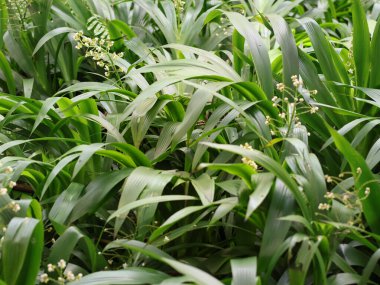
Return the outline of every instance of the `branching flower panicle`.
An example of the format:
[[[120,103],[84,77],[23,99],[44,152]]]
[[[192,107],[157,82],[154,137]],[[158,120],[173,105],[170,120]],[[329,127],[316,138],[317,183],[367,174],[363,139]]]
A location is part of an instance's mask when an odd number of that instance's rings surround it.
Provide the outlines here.
[[[123,70],[116,68],[114,64],[114,61],[123,57],[125,53],[121,52],[119,53],[111,52],[111,48],[114,46],[114,42],[108,39],[91,38],[84,35],[82,31],[74,34],[73,39],[77,42],[76,49],[85,49],[85,57],[91,58],[95,61],[97,65],[105,70],[105,76],[110,76],[112,72],[122,72]]]
[[[246,164],[250,166],[256,170],[258,169],[258,166],[254,161],[247,157],[243,157],[241,160],[244,164]],[[250,144],[246,143],[243,145],[241,145],[239,146],[247,150],[251,150],[252,152],[253,148]]]

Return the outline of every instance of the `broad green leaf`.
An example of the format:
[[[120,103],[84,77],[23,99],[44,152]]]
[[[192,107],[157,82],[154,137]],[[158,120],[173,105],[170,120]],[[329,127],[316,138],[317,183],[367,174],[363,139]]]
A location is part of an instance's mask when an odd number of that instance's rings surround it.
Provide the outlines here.
[[[205,173],[196,179],[192,179],[191,182],[195,189],[201,201],[204,206],[211,204],[214,200],[215,186],[214,180],[207,174]]]
[[[49,218],[55,227],[57,232],[60,234],[62,234],[66,227],[66,222],[70,215],[73,208],[74,208],[77,201],[81,195],[84,187],[83,185],[76,183],[71,183],[67,189],[59,195],[49,213]]]
[[[291,265],[289,269],[289,280],[291,284],[304,284],[308,270],[312,260],[318,249],[319,239],[316,243],[309,240],[304,240],[301,244],[294,262],[294,265]]]
[[[211,143],[203,143],[210,147],[231,152],[232,152],[255,161],[257,163],[261,165],[266,169],[279,178],[289,189],[292,193],[300,208],[303,214],[306,218],[310,218],[311,213],[308,208],[304,197],[300,191],[296,183],[286,171],[282,167],[280,164],[268,156],[261,152],[256,150],[247,150],[241,147],[234,145],[227,145]]]
[[[269,99],[273,96],[273,82],[269,57],[267,48],[263,40],[257,31],[255,25],[247,20],[248,19],[238,13],[234,12],[225,12],[225,13],[235,28],[245,39],[250,49],[255,66],[256,71],[258,75],[260,84]]]
[[[13,218],[7,228],[1,250],[2,254],[1,262],[4,281],[9,285],[28,284],[34,284],[39,270],[41,261],[44,244],[43,237],[43,227],[41,221],[30,218]]]
[[[329,131],[333,138],[336,146],[340,152],[344,155],[350,166],[355,179],[355,188],[358,189],[359,196],[362,200],[363,210],[364,215],[371,229],[375,233],[380,234],[380,222],[377,216],[377,210],[380,205],[380,186],[377,182],[373,174],[366,163],[363,157],[351,146],[349,142],[336,131],[330,127],[328,127]],[[368,197],[366,197],[365,192],[366,188],[370,188],[370,193]]]
[[[368,284],[370,279],[371,275],[375,269],[376,265],[379,265],[380,257],[380,249],[378,249],[371,257],[368,261],[368,262],[364,269],[363,274],[360,280],[359,285],[363,285]],[[376,271],[377,275],[379,275],[379,271]]]
[[[206,167],[210,170],[221,170],[236,176],[240,177],[245,183],[247,187],[251,188],[252,186],[251,180],[251,176],[256,173],[256,170],[252,167],[246,164],[241,163],[227,164],[207,163],[204,163],[200,164],[199,169],[205,168]]]
[[[266,221],[259,256],[259,265],[264,271],[269,270],[270,261],[277,252],[284,241],[290,228],[291,222],[281,221],[280,218],[294,213],[294,199],[289,190],[281,181],[277,180],[274,186]]]
[[[205,206],[201,205],[203,206],[190,206],[179,210],[172,215],[158,228],[150,235],[149,241],[151,242],[155,240],[156,239],[177,222],[182,219],[196,212],[204,209],[208,207],[209,205]]]
[[[360,280],[360,275],[351,273],[339,273],[328,278],[328,285],[341,285],[358,284]]]
[[[257,258],[255,257],[246,257],[248,258],[240,259],[232,259],[231,261],[232,277],[232,281],[231,285],[256,285],[257,279],[258,279],[257,274]]]
[[[0,49],[4,48],[3,47],[4,42],[3,37],[6,31],[7,31],[8,17],[7,5],[6,0],[0,0],[0,39]]]
[[[272,14],[274,15],[266,15],[268,18],[273,28],[276,40],[280,45],[282,53],[283,63],[283,75],[282,79],[286,86],[290,87],[293,85],[291,80],[291,76],[299,74],[298,55],[296,44],[292,33],[288,25],[284,19],[280,16]]]
[[[50,110],[60,98],[47,98],[42,104],[41,108],[38,114],[32,129],[31,131],[31,135],[45,118],[46,118],[47,114]]]
[[[249,196],[249,200],[245,217],[245,219],[248,219],[251,215],[260,205],[265,199],[269,193],[274,181],[274,177],[272,174],[268,173],[261,173],[253,175],[252,176],[252,184],[254,184],[254,192]]]
[[[103,256],[98,254],[98,250],[92,240],[92,239],[82,233],[78,228],[74,227],[68,227],[65,231],[55,242],[51,248],[50,253],[48,259],[48,263],[55,264],[62,259],[68,262],[73,254],[75,254],[75,250],[79,248],[85,253],[82,257],[84,264],[89,264],[89,270],[94,271],[102,269],[106,264],[105,260]]]
[[[371,43],[371,54],[370,52],[371,59],[370,57],[371,62],[370,79],[370,83],[369,87],[379,89],[380,87],[380,72],[378,68],[375,68],[379,66],[380,66],[380,57],[378,56],[377,55],[377,51],[380,50],[380,20],[378,19],[375,30],[374,31]]]
[[[78,281],[67,283],[74,285],[107,285],[111,284],[118,285],[116,284],[125,285],[133,285],[156,284],[162,284],[170,276],[164,273],[153,269],[137,267],[135,268],[131,267],[125,270],[105,271],[101,271],[90,274],[85,276]]]
[[[355,74],[357,79],[357,85],[359,86],[366,87],[369,79],[371,50],[370,49],[370,35],[366,18],[366,15],[360,0],[353,0],[352,3],[353,32],[353,52],[356,70]]]
[[[85,189],[85,193],[77,202],[69,218],[68,223],[72,223],[84,215],[96,212],[113,189],[119,182],[126,178],[130,174],[131,170],[126,168],[124,169],[103,174],[99,176],[90,183]]]
[[[61,160],[58,163],[53,169],[50,173],[45,182],[42,189],[40,196],[42,198],[46,193],[49,187],[58,174],[62,171],[64,167],[65,167],[80,155],[79,153],[74,153],[76,154],[72,154],[65,157]]]
[[[111,215],[108,219],[108,221],[114,218],[129,212],[131,210],[139,207],[144,206],[151,204],[156,204],[162,202],[176,201],[197,200],[197,198],[195,197],[184,195],[166,195],[164,196],[150,197],[135,201],[124,206],[120,208]]]
[[[68,33],[72,33],[76,32],[76,30],[68,27],[59,27],[61,28],[57,28],[50,31],[41,38],[38,42],[34,50],[32,55],[34,56],[48,41],[57,36],[63,34]]]
[[[0,69],[3,73],[7,84],[9,94],[16,94],[16,85],[14,77],[12,73],[12,69],[2,51],[0,49]],[[0,42],[0,47],[1,45],[1,40]],[[0,6],[2,5],[0,2]],[[1,32],[0,35],[1,37]],[[1,12],[0,14],[1,16]]]
[[[223,283],[219,281],[214,277],[207,273],[197,268],[175,260],[166,258],[162,258],[162,261],[167,264],[180,273],[190,278],[195,282],[200,285],[222,285]]]
[[[171,257],[162,251],[150,245],[145,243],[132,240],[131,241],[125,240],[120,240],[111,243],[104,249],[107,250],[117,247],[123,247],[129,249],[134,250],[164,263],[168,265],[180,273],[188,277],[197,284],[202,285],[222,285],[222,283],[212,276],[205,272],[197,268],[192,266],[175,260]]]

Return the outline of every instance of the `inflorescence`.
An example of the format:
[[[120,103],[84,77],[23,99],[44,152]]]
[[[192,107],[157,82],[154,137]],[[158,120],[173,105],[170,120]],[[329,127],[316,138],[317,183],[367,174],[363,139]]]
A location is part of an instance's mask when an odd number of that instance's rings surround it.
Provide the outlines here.
[[[85,36],[82,31],[74,34],[73,38],[77,43],[75,48],[79,50],[81,49],[85,49],[85,57],[93,59],[97,65],[105,70],[105,76],[109,77],[112,73],[117,72],[123,72],[123,70],[115,66],[114,62],[124,56],[124,52],[116,53],[110,51],[115,43],[108,38],[104,39],[92,38]]]

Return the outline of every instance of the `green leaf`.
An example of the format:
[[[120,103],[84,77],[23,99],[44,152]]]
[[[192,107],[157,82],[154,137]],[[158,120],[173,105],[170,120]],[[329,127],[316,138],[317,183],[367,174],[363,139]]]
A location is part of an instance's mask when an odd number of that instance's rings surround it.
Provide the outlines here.
[[[131,27],[126,23],[122,21],[116,19],[109,22],[108,21],[108,25],[112,27],[112,28],[116,28],[118,30],[126,36],[127,36],[127,39],[131,39],[137,36]]]
[[[3,37],[6,31],[7,31],[8,17],[8,13],[6,0],[0,0],[0,49],[4,48],[3,47],[4,42]]]
[[[368,261],[368,262],[363,271],[363,273],[359,283],[359,285],[363,285],[368,284],[372,273],[377,265],[379,265],[380,257],[380,249],[378,249],[371,257]],[[379,275],[379,271],[376,271],[377,275]]]
[[[377,210],[380,206],[380,186],[373,174],[366,163],[363,157],[352,147],[348,141],[335,130],[329,126],[328,127],[329,131],[333,138],[336,146],[348,162],[355,179],[355,188],[358,189],[359,196],[362,200],[363,209],[364,215],[372,231],[380,235],[380,221],[378,218]],[[368,186],[370,193],[366,199],[365,190]]]
[[[4,280],[8,285],[29,284],[34,284],[39,270],[41,261],[44,244],[43,241],[43,227],[41,221],[30,218],[13,218],[9,224],[5,233],[4,239],[1,250],[2,254],[1,258],[2,264],[2,271]]]
[[[380,19],[378,19],[373,35],[371,43],[371,54],[370,52],[371,58],[370,57],[371,64],[370,79],[370,83],[369,87],[379,89],[380,87],[380,70],[376,67],[380,66],[380,58],[377,54],[377,51],[380,50]]]
[[[272,173],[281,180],[291,191],[295,198],[303,214],[307,219],[311,217],[310,209],[308,209],[307,204],[295,181],[291,177],[280,164],[268,156],[261,152],[256,150],[247,150],[241,147],[234,145],[227,145],[211,143],[203,143],[210,147],[235,153],[242,156],[250,159],[261,165],[266,169]]]
[[[34,56],[48,41],[57,36],[66,33],[72,33],[76,32],[76,30],[68,27],[59,27],[61,28],[57,28],[50,31],[41,38],[38,42],[33,52],[32,56]]]
[[[120,208],[111,215],[108,219],[108,221],[114,218],[129,212],[130,210],[143,206],[150,204],[156,204],[161,202],[176,201],[197,200],[197,198],[195,197],[184,195],[167,195],[163,196],[151,197],[138,200],[128,204]]]
[[[196,179],[192,179],[191,182],[195,189],[201,201],[204,206],[208,205],[212,203],[214,199],[215,187],[215,185],[214,180],[207,174],[205,173]]]
[[[61,160],[59,162],[53,169],[50,173],[45,182],[42,189],[40,196],[42,198],[46,193],[49,187],[58,174],[62,171],[64,167],[65,167],[80,155],[80,153],[74,153],[76,154],[72,154],[65,157]]]
[[[126,178],[130,173],[131,169],[124,168],[124,169],[116,171],[110,173],[106,173],[99,176],[90,183],[85,189],[85,194],[77,202],[71,214],[68,222],[71,223],[75,221],[86,214],[94,213],[99,208],[115,186],[122,180]]]
[[[231,174],[239,177],[244,181],[247,186],[247,187],[252,188],[251,177],[252,175],[256,173],[255,169],[252,167],[246,164],[239,163],[231,164],[227,164],[207,163],[203,163],[199,165],[199,169],[201,169],[206,167],[211,170],[221,170]]]
[[[328,278],[328,285],[341,285],[358,284],[360,280],[360,275],[352,273],[339,273]]]
[[[292,75],[298,75],[299,73],[298,55],[297,48],[292,32],[285,20],[281,16],[277,15],[267,15],[275,34],[276,40],[280,45],[282,53],[283,63],[283,81],[286,86],[293,86],[291,78]]]
[[[12,70],[6,58],[1,50],[0,51],[0,69],[3,73],[7,83],[8,91],[11,94],[16,94],[16,85],[15,80],[12,73]],[[0,4],[1,6],[1,2]],[[1,16],[1,12],[0,14]]]
[[[357,80],[357,85],[362,87],[366,87],[368,82],[370,69],[370,58],[371,54],[370,45],[370,35],[366,18],[366,15],[360,0],[353,0],[352,3],[353,32],[353,53],[355,64],[356,71],[355,73]]]
[[[70,258],[75,252],[77,248],[82,250],[85,254],[80,256],[80,258],[84,264],[89,264],[89,270],[94,271],[102,269],[107,264],[103,256],[98,254],[98,251],[92,240],[81,232],[78,228],[74,227],[69,227],[54,243],[50,250],[50,254],[48,258],[48,263],[55,264],[62,259],[68,262]]]
[[[234,12],[225,12],[225,13],[235,28],[245,39],[250,49],[255,66],[256,71],[258,75],[260,84],[269,99],[273,96],[273,80],[272,76],[271,67],[268,51],[264,42],[260,35],[257,31],[255,25],[247,20],[247,18],[238,13]]]
[[[47,98],[42,104],[42,105],[36,119],[32,129],[31,131],[31,135],[34,132],[41,122],[45,119],[47,114],[50,110],[56,103],[57,101],[61,99],[62,98]]]
[[[265,199],[269,193],[274,181],[274,176],[270,173],[258,173],[260,174],[252,175],[252,182],[255,186],[254,188],[254,192],[249,196],[249,200],[245,217],[245,219],[248,219],[251,215],[260,205]]]
[[[132,267],[124,270],[106,271],[101,271],[87,275],[82,278],[78,281],[67,283],[74,285],[107,285],[111,284],[116,285],[133,285],[156,284],[163,284],[162,282],[168,278],[169,278],[169,275],[159,271],[152,269],[139,267],[135,268]]]
[[[256,285],[257,279],[257,258],[255,257],[247,257],[249,258],[239,259],[232,259],[231,261],[232,277],[232,281],[231,285]]]
[[[192,266],[175,260],[164,252],[148,244],[141,242],[133,240],[119,240],[111,243],[106,246],[105,250],[121,247],[137,251],[152,258],[162,262],[170,266],[177,271],[181,273],[197,284],[202,285],[220,285],[224,284],[209,274],[197,268]]]
[[[59,195],[49,213],[49,219],[53,224],[58,234],[62,234],[66,228],[67,223],[66,222],[70,215],[73,208],[74,208],[77,201],[81,195],[84,187],[82,184],[75,183],[71,183],[67,189]]]
[[[190,206],[179,210],[172,215],[158,228],[151,234],[149,238],[149,242],[151,242],[158,238],[161,235],[168,229],[180,220],[196,212],[204,209],[208,207],[209,205],[205,206],[201,205],[203,206]]]
[[[214,277],[207,273],[197,268],[175,260],[166,258],[162,258],[162,261],[167,264],[180,273],[181,273],[190,278],[197,284],[202,285],[221,285],[223,284]]]

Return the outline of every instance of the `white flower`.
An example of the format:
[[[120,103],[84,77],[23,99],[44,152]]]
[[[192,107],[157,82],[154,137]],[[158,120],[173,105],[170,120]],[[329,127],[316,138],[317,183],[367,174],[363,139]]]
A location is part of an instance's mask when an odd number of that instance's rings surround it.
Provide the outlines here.
[[[16,182],[12,181],[10,181],[9,184],[9,188],[14,188],[12,187],[16,186]]]
[[[276,84],[277,91],[278,89],[281,93],[282,92],[285,90],[285,84],[283,83],[280,83]]]
[[[243,157],[241,161],[245,164],[249,165],[250,166],[256,170],[258,169],[258,165],[252,160],[246,157]]]
[[[332,183],[333,181],[332,177],[328,175],[325,175],[325,179],[327,182],[328,183]]]
[[[51,264],[48,264],[47,266],[48,272],[53,272],[55,269],[55,265]]]
[[[311,107],[310,112],[312,114],[316,113],[319,109],[319,108],[315,106],[316,107],[312,106],[314,107]]]
[[[321,203],[318,205],[318,209],[321,210],[329,210],[331,206],[329,204],[325,203]]]
[[[292,77],[291,75],[291,79],[293,83],[293,87],[294,86],[297,88],[301,86],[302,86],[303,83],[302,80],[299,80],[297,75],[293,75]]]
[[[318,92],[318,90],[311,90],[308,92],[312,95],[316,95]]]
[[[40,282],[43,283],[48,283],[49,281],[49,279],[48,274],[44,273],[40,275]]]
[[[372,190],[368,187],[366,187],[365,190],[365,194],[367,197],[370,193],[370,190]]]
[[[7,194],[7,190],[8,192],[7,188],[3,188],[5,187],[1,188],[0,189],[0,196]]]
[[[4,171],[6,174],[9,174],[13,172],[13,168],[11,166],[7,166]]]
[[[247,150],[253,150],[252,146],[246,142],[244,145],[241,145],[239,146]]]
[[[350,196],[349,194],[345,193],[342,198],[344,202],[347,202],[349,200]]]
[[[67,280],[69,281],[73,281],[75,280],[75,276],[72,271],[68,270],[70,271],[68,271],[65,273],[66,277]]]
[[[9,207],[13,212],[18,213],[16,212],[20,211],[21,207],[20,209],[20,205],[13,201],[9,203]]]
[[[64,269],[66,267],[66,263],[65,260],[61,259],[62,260],[59,260],[57,264],[59,268]]]

